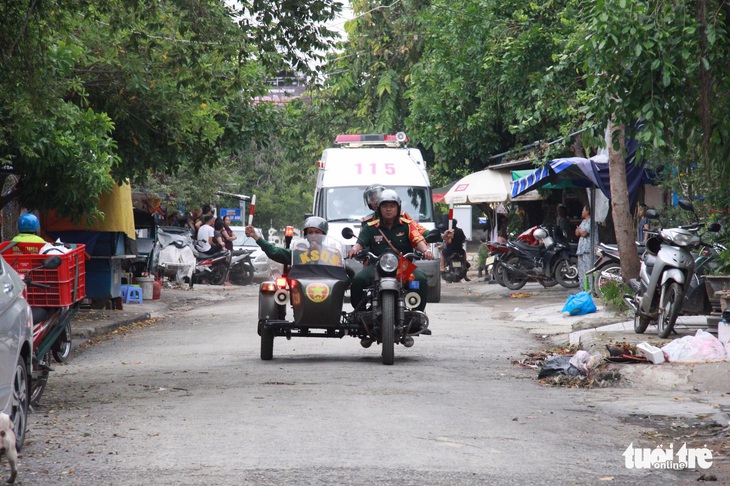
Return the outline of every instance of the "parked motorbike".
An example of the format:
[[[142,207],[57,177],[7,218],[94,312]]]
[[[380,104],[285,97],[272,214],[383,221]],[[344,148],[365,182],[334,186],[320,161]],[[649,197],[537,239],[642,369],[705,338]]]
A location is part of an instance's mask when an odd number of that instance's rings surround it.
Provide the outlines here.
[[[620,257],[617,245],[612,245],[603,243],[599,243],[596,247],[595,253],[596,255],[596,260],[593,267],[587,271],[587,275],[591,275],[594,280],[594,292],[599,298],[601,295],[601,290],[607,282],[622,283],[623,281],[621,270]],[[637,241],[636,244],[639,256],[643,255],[645,249],[645,245]]]
[[[36,305],[39,301],[31,299],[31,310],[33,321],[33,352],[31,390],[31,404],[37,404],[45,390],[50,372],[54,370],[51,365],[51,356],[59,363],[66,361],[70,353],[72,345],[71,334],[71,320],[76,313],[83,295],[77,295],[72,297],[73,304],[51,307]],[[24,276],[24,282],[28,289],[39,288],[48,291],[58,287],[59,283],[43,283],[37,280],[44,280],[48,282],[47,278],[40,278],[33,280],[40,272],[58,269],[64,261],[59,256],[53,255],[43,260],[41,265],[29,270]]]
[[[452,283],[458,282],[467,276],[468,267],[468,263],[466,263],[466,254],[464,250],[460,249],[449,254],[449,256],[445,258],[445,271],[441,273],[441,274],[445,281]]]
[[[634,331],[639,334],[645,332],[651,322],[657,321],[657,334],[662,338],[667,338],[673,330],[677,319],[682,311],[685,297],[698,292],[706,292],[696,275],[695,257],[690,250],[706,245],[699,231],[704,227],[703,223],[696,222],[690,225],[660,230],[657,235],[647,239],[646,249],[641,260],[640,279],[631,279],[628,284],[636,294],[625,294],[623,299],[634,312]],[[678,204],[683,210],[695,212],[692,204],[685,200],[680,200]],[[646,218],[659,219],[659,213],[654,210],[646,210]],[[702,303],[703,309],[687,307],[684,311],[689,314],[708,310]],[[713,223],[708,227],[706,232],[718,232],[721,228],[719,224]]]
[[[486,269],[485,268],[487,276],[491,273],[498,284],[505,286],[503,279],[503,269],[501,265],[501,261],[509,252],[509,246],[505,243],[490,241],[488,244],[490,254],[487,260]]]
[[[254,268],[251,255],[254,251],[253,249],[245,249],[241,250],[234,250],[231,254],[231,258],[229,276],[231,283],[238,285],[248,285],[252,283],[254,279]]]
[[[201,253],[194,249],[194,253],[196,258],[196,262],[191,285],[195,283],[207,283],[211,285],[223,285],[228,275],[231,261],[231,252],[227,250],[220,251],[210,255]]]
[[[521,288],[529,281],[536,281],[545,287],[550,287],[559,283],[566,288],[576,288],[578,284],[577,259],[567,239],[559,228],[555,226],[542,226],[532,232],[534,239],[540,243],[536,246],[520,240],[508,242],[509,252],[501,260],[502,273],[501,277],[503,285],[512,290],[517,290]]]
[[[292,255],[292,266],[285,266],[283,276],[260,284],[258,333],[261,337],[261,360],[273,359],[273,344],[275,337],[309,337],[340,338],[347,336],[359,338],[362,346],[368,349],[374,342],[382,344],[382,361],[386,366],[394,363],[395,344],[401,344],[408,348],[414,345],[413,335],[429,335],[428,318],[424,312],[414,310],[420,303],[420,296],[411,287],[415,281],[400,279],[400,268],[403,261],[396,253],[389,251],[378,257],[369,252],[369,264],[374,266],[373,280],[361,303],[350,313],[342,312],[342,306],[349,279],[345,263],[344,245],[331,237],[319,235],[316,240],[302,238],[291,241]],[[426,241],[434,242],[441,238],[439,233],[431,231]],[[354,236],[351,228],[344,228],[342,234],[346,240]],[[293,311],[293,318],[289,321],[286,316],[288,303]],[[410,252],[402,257],[409,260],[419,258]]]

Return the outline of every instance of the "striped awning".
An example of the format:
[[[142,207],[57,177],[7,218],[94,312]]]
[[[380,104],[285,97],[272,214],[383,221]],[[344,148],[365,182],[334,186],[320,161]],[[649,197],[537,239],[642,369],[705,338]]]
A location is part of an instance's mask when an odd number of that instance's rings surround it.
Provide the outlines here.
[[[512,181],[511,194],[512,199],[519,196],[519,195],[542,187],[551,182],[566,181],[570,182],[576,187],[590,187],[598,185],[595,177],[593,166],[593,161],[590,159],[576,157],[572,158],[554,159],[544,166],[536,169],[527,175],[516,180]]]

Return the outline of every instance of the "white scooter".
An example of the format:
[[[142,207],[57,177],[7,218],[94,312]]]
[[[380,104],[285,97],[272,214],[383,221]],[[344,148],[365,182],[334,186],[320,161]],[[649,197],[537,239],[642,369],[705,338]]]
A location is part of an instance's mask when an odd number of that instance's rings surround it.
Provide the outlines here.
[[[656,320],[658,337],[667,338],[671,333],[682,308],[683,300],[695,273],[695,258],[690,251],[703,243],[699,231],[704,226],[703,222],[695,224],[660,230],[658,234],[648,239],[641,263],[640,279],[630,279],[629,286],[637,293],[624,295],[624,300],[634,312],[634,331],[639,334],[644,333],[649,324]],[[685,200],[680,200],[679,205],[682,209],[694,212],[692,204]],[[659,219],[659,214],[654,210],[647,210],[646,217],[652,219]],[[720,231],[720,225],[714,222],[707,230],[711,232]]]

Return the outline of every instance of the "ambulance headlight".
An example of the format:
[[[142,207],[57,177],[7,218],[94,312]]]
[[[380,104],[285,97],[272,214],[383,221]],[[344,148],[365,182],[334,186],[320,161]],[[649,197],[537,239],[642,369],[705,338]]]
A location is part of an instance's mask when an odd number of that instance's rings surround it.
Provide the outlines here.
[[[392,273],[396,271],[398,267],[399,259],[395,254],[391,253],[387,253],[382,256],[379,261],[379,265],[382,271],[386,273]]]

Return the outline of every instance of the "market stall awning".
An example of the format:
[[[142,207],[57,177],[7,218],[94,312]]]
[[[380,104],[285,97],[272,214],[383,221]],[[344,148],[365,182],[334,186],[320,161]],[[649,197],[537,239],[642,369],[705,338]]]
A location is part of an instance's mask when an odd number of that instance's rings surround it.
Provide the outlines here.
[[[536,169],[524,176],[512,182],[511,197],[517,197],[521,194],[543,187],[550,183],[562,183],[561,186],[582,187],[599,187],[594,170],[594,166],[597,162],[584,158],[574,157],[572,158],[554,159],[544,166]],[[611,195],[603,191],[608,198]]]
[[[490,169],[486,169],[468,175],[456,182],[446,194],[444,197],[444,201],[450,204],[466,204],[489,203],[497,203],[510,201],[510,191],[511,175],[509,171],[499,171]],[[541,199],[540,195],[536,193],[521,196],[519,200],[534,200]]]

